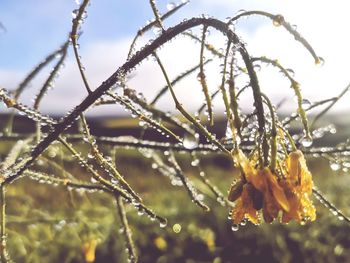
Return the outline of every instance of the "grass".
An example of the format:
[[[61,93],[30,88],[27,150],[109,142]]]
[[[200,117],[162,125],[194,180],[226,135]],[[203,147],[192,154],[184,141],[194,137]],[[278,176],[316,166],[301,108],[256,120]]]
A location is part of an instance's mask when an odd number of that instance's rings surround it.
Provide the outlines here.
[[[275,224],[265,224],[259,227],[248,224],[234,233],[231,229],[231,223],[227,218],[229,209],[218,204],[212,196],[204,199],[211,208],[211,212],[204,212],[191,202],[184,188],[172,186],[169,180],[152,169],[148,160],[142,159],[136,150],[118,150],[117,155],[117,164],[121,171],[137,192],[141,194],[146,205],[150,206],[157,213],[168,218],[167,228],[160,228],[158,223],[138,214],[132,206],[126,206],[130,225],[141,262],[298,262],[349,262],[350,258],[349,246],[350,238],[347,234],[350,227],[335,217],[324,207],[318,203],[318,218],[316,222],[303,226],[292,223],[288,225]],[[9,186],[7,191],[8,233],[9,252],[15,262],[85,262],[84,249],[90,242],[96,242],[96,262],[125,262],[124,243],[121,237],[115,202],[114,198],[104,193],[73,192],[62,186],[54,187],[36,183],[26,177]],[[326,162],[319,159],[312,159],[309,163],[317,185],[338,207],[349,213],[347,206],[350,198],[345,194],[349,179],[344,175],[331,173]],[[222,156],[205,155],[203,159],[204,169],[212,181],[225,193],[236,173],[229,161]],[[196,177],[194,169],[184,155],[180,160],[182,166],[191,179],[193,179],[200,190],[207,194],[209,193]],[[82,169],[73,163],[68,162],[64,164],[68,171],[82,179],[87,176]],[[52,167],[44,166],[40,168],[57,174]],[[5,144],[0,150],[8,149]]]

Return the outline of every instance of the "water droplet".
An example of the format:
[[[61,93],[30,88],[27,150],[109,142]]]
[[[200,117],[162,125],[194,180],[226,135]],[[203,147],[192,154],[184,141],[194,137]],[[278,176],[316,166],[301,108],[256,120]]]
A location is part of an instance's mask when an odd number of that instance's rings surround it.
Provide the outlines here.
[[[165,228],[167,226],[167,222],[165,221],[161,221],[159,225],[161,228]]]
[[[205,79],[205,74],[203,72],[199,72],[197,76],[197,80],[200,81],[203,79]]]
[[[244,10],[246,9],[241,9],[237,11],[236,16],[240,15],[248,11]]]
[[[325,62],[323,58],[321,57],[317,57],[319,58],[315,59],[315,64],[318,66],[322,67],[323,66]]]
[[[310,147],[312,145],[313,141],[312,137],[308,135],[305,135],[301,140],[301,144],[305,147]]]
[[[295,74],[294,70],[293,70],[289,68],[285,70],[293,77],[295,76]]]
[[[177,5],[173,2],[171,2],[166,5],[167,10],[169,10],[169,11],[175,8],[176,6]]]
[[[197,147],[199,142],[199,134],[194,134],[186,133],[183,139],[183,146],[187,149],[193,149]]]
[[[284,21],[284,17],[281,15],[276,15],[275,17],[274,15],[273,21],[273,25],[277,27],[280,26],[281,26],[281,25]]]
[[[330,210],[330,211],[334,216],[338,216],[338,214],[339,214],[337,210],[333,209]]]
[[[255,71],[260,71],[261,69],[261,65],[257,64],[255,64],[254,67]]]
[[[140,216],[144,215],[144,211],[141,209],[139,210],[138,210],[137,214]]]
[[[245,226],[246,225],[248,220],[247,219],[243,219],[240,224],[241,226]]]
[[[311,106],[311,102],[307,99],[303,99],[301,105],[303,109],[306,109]]]
[[[238,224],[234,224],[231,226],[231,230],[235,232],[239,230],[239,225]]]
[[[72,11],[72,16],[74,20],[77,16],[79,12],[79,9],[76,9]]]
[[[81,17],[83,20],[87,18],[88,14],[87,16],[87,11],[84,11]]]
[[[334,125],[330,125],[329,127],[329,131],[331,134],[335,134],[337,131],[336,127]]]
[[[341,165],[339,163],[335,162],[336,163],[331,163],[330,166],[331,170],[336,171],[338,171],[341,167]]]
[[[193,160],[192,159],[191,165],[194,166],[198,166],[198,165],[200,161],[198,158]]]
[[[344,217],[341,215],[339,215],[338,218],[341,222],[342,221],[344,220]]]

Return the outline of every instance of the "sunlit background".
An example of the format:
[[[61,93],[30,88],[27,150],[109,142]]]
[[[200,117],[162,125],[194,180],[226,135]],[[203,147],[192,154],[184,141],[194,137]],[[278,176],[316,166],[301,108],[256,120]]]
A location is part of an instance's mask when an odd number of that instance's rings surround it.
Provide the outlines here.
[[[306,49],[281,27],[274,27],[269,19],[261,17],[252,17],[240,20],[237,26],[237,33],[246,44],[251,56],[266,56],[279,60],[281,64],[294,70],[296,79],[300,82],[304,97],[314,101],[335,96],[350,82],[349,68],[350,54],[350,37],[348,33],[350,4],[346,0],[333,2],[327,1],[248,0],[242,1],[216,0],[193,0],[164,23],[168,28],[186,18],[206,14],[223,20],[227,17],[235,15],[239,10],[261,10],[283,15],[288,22],[296,25],[299,32],[308,40],[318,55],[325,59],[325,64],[321,67],[315,66],[313,59]],[[65,41],[71,28],[72,11],[78,7],[75,0],[46,0],[25,1],[1,0],[0,5],[0,21],[2,25],[0,29],[0,87],[10,90],[16,87],[31,69]],[[93,1],[88,9],[88,16],[83,25],[83,34],[79,40],[82,60],[92,87],[96,87],[113,73],[125,61],[129,46],[138,29],[146,24],[154,16],[147,1],[134,0],[126,1],[99,0]],[[40,110],[46,113],[63,114],[79,103],[86,94],[71,49],[65,66],[56,82],[55,89],[51,90],[43,101]],[[200,46],[188,38],[179,37],[159,50],[159,54],[165,65],[172,79],[198,63]],[[142,63],[130,76],[129,85],[145,95],[147,99],[152,99],[157,91],[166,84],[157,64],[151,59]],[[291,98],[293,94],[287,81],[282,79],[280,73],[271,67],[260,71],[259,76],[263,91],[274,98],[276,103],[286,98]],[[196,79],[196,72],[190,79],[180,82],[176,89],[178,96],[187,108],[193,110],[203,102],[200,85]],[[206,70],[210,88],[213,92],[220,84],[220,61],[213,61]],[[50,68],[32,82],[32,88],[26,92],[22,99],[25,104],[31,105],[33,98],[49,73]],[[117,106],[91,110],[88,114],[99,115],[121,115],[125,112]],[[219,48],[224,47],[225,39],[212,28],[208,40]],[[174,111],[174,105],[166,95],[157,105],[163,110]],[[344,112],[349,109],[347,95],[332,111],[337,113]],[[155,36],[156,32],[150,32],[138,41],[137,50]],[[164,13],[172,6],[171,2],[158,0],[159,12]],[[289,99],[281,110],[295,111],[295,101]],[[241,100],[248,107],[252,106],[251,96],[247,96]],[[224,109],[219,99],[214,105],[217,112]],[[4,105],[0,105],[1,112],[5,112]],[[174,4],[181,4],[179,0]]]

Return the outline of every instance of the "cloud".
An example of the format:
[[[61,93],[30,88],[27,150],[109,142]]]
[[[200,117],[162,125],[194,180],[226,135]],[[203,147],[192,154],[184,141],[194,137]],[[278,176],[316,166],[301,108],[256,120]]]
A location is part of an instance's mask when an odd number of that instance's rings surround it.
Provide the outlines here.
[[[347,5],[346,1],[337,2],[337,6],[329,6],[322,2],[311,1],[259,1],[253,0],[241,2],[221,0],[217,1],[202,0],[191,3],[184,9],[184,13],[189,16],[202,13],[216,13],[217,17],[223,18],[233,14],[239,9],[261,9],[284,14],[287,20],[298,25],[298,30],[313,46],[318,54],[324,58],[326,62],[322,68],[315,67],[312,58],[301,44],[296,42],[291,35],[281,28],[274,27],[269,19],[259,19],[252,17],[239,23],[237,32],[247,44],[247,48],[252,56],[258,56],[265,55],[272,58],[278,58],[280,62],[288,68],[293,68],[296,73],[295,77],[301,84],[303,94],[313,100],[317,100],[335,96],[344,88],[348,81],[348,61],[350,61],[350,36],[346,33],[350,18],[346,15]],[[120,39],[96,40],[83,44],[80,51],[87,75],[92,87],[96,88],[125,62],[127,52],[132,39],[131,36]],[[47,97],[43,102],[41,109],[45,112],[62,114],[70,110],[87,95],[80,77],[72,53],[56,82],[56,88],[48,93]],[[189,39],[178,37],[157,51],[172,79],[198,63],[199,55],[199,46]],[[157,91],[166,84],[158,65],[150,58],[139,66],[132,73],[132,77],[128,83],[131,87],[144,94],[148,100],[152,99]],[[263,91],[272,97],[277,102],[286,97],[292,98],[293,93],[288,84],[275,69],[269,68],[258,73]],[[192,111],[200,106],[204,100],[200,85],[196,78],[197,72],[188,79],[180,82],[175,88],[177,95],[186,108]],[[216,60],[206,68],[209,86],[212,92],[217,89],[221,79],[219,61]],[[1,70],[0,75],[0,85],[7,87],[14,87],[25,74],[21,72]],[[32,83],[33,88],[23,99],[27,104],[31,104],[31,97],[35,94],[47,75],[48,71]],[[125,112],[119,107],[115,106],[96,110],[91,110],[89,114],[121,114]],[[168,93],[157,105],[164,111],[174,111],[174,104]],[[210,42],[219,43],[224,47],[224,38],[211,29]],[[336,109],[340,110],[349,109],[345,98]],[[215,110],[222,111],[224,107],[220,101],[214,101]],[[251,97],[245,95],[241,102],[252,106]],[[295,110],[295,102],[291,101],[284,109]],[[139,42],[138,49],[148,41],[146,39]]]

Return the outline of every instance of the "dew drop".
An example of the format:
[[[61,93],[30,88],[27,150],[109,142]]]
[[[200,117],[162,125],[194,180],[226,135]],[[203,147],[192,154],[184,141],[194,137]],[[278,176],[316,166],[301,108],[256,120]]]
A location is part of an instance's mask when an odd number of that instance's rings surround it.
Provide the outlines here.
[[[331,134],[335,134],[337,131],[336,127],[333,125],[329,127],[329,131]]]
[[[336,163],[331,163],[330,166],[331,170],[336,171],[338,171],[341,167],[341,165],[339,163],[335,162]]]
[[[338,218],[341,222],[342,221],[344,220],[344,217],[341,215],[339,215]]]
[[[255,71],[260,71],[261,69],[261,65],[257,64],[255,64],[254,67]]]
[[[323,58],[321,57],[317,57],[319,58],[315,59],[315,62],[316,66],[322,67],[323,66],[325,62]]]
[[[77,16],[79,12],[79,9],[76,9],[72,11],[72,16],[74,20]]]
[[[241,226],[245,226],[247,223],[247,219],[243,219],[240,224]]]
[[[177,5],[173,2],[171,2],[166,5],[167,10],[169,10],[169,11],[174,9],[176,6]]]
[[[199,72],[197,76],[197,80],[200,81],[203,79],[205,79],[205,74],[203,72]]]
[[[294,70],[293,70],[289,68],[285,70],[293,77],[295,74]]]
[[[306,109],[311,106],[311,102],[307,99],[303,99],[301,105],[303,109]]]
[[[246,9],[241,9],[237,11],[236,16],[240,15],[248,11],[244,10]]]
[[[301,141],[301,144],[305,147],[310,147],[312,145],[313,141],[312,137],[310,136],[304,136]]]
[[[161,221],[159,225],[161,228],[165,228],[167,226],[167,222],[165,221]]]
[[[197,147],[199,142],[199,134],[194,134],[186,133],[183,139],[183,146],[187,149],[193,149]]]
[[[239,225],[238,224],[234,224],[231,226],[231,230],[235,232],[239,230]]]
[[[273,21],[273,25],[277,27],[280,26],[281,26],[281,25],[284,21],[284,17],[281,15],[276,15],[275,17],[274,15]]]
[[[339,214],[337,210],[333,209],[331,209],[331,213],[335,216],[339,216],[337,215]]]
[[[192,159],[191,165],[194,166],[198,166],[199,162],[200,162],[198,158],[193,160]]]

